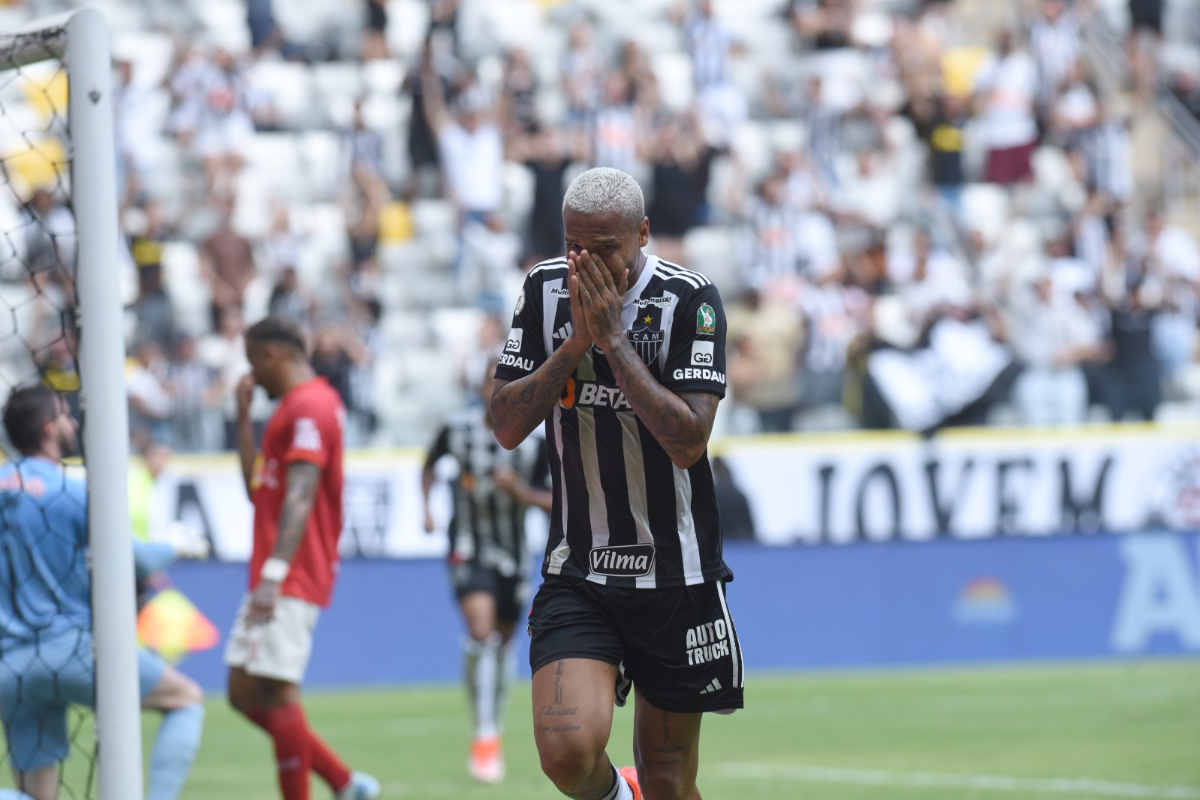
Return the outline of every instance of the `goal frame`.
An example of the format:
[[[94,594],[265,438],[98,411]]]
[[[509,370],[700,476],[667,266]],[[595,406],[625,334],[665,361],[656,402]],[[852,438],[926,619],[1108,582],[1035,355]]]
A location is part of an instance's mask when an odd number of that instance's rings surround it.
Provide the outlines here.
[[[0,71],[52,59],[64,61],[68,80],[68,126],[71,173],[70,188],[77,235],[75,279],[81,333],[78,359],[86,423],[83,434],[88,490],[88,532],[92,577],[92,612],[96,667],[97,800],[143,800],[142,757],[136,626],[136,592],[128,497],[129,429],[124,380],[123,310],[118,282],[119,254],[118,204],[112,94],[112,68],[109,27],[103,14],[95,8],[86,8],[36,21],[0,36]]]

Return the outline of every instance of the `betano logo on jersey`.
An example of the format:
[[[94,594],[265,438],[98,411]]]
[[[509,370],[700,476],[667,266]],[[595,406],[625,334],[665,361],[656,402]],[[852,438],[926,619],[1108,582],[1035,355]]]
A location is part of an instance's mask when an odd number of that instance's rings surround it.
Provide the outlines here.
[[[617,411],[633,411],[632,407],[619,388],[589,381],[577,381],[573,378],[569,378],[560,399],[560,403],[565,410],[577,406],[587,408],[610,408]]]
[[[655,558],[655,547],[649,544],[639,544],[593,548],[589,555],[590,570],[592,574],[610,577],[642,577],[648,575],[653,569]]]

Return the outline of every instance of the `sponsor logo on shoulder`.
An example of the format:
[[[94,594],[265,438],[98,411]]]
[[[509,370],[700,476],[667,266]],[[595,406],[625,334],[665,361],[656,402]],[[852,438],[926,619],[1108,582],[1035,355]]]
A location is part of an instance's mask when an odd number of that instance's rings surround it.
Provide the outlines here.
[[[696,332],[700,335],[714,335],[716,328],[716,317],[714,309],[709,304],[702,304],[697,312],[697,323]]]
[[[649,544],[632,545],[593,548],[589,555],[591,574],[612,577],[642,577],[650,574],[653,569],[655,560],[655,547]]]
[[[692,343],[691,358],[692,366],[710,367],[714,364],[714,356],[715,344],[711,341],[696,341]]]
[[[532,372],[535,369],[533,359],[523,358],[512,354],[506,353],[501,356],[499,363],[500,365],[512,367],[528,372]]]
[[[653,307],[664,308],[669,307],[672,303],[674,299],[667,297],[653,297],[649,298],[638,298],[633,304],[640,308]]]
[[[517,300],[514,312],[514,316],[519,315],[522,311],[525,305],[525,292],[523,288]]]
[[[518,353],[521,351],[523,340],[523,328],[512,328],[507,338],[505,352]]]

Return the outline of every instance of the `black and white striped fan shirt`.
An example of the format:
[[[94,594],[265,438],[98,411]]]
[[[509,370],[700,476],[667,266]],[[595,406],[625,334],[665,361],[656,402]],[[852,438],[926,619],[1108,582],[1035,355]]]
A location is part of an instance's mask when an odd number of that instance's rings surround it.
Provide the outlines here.
[[[426,464],[431,466],[444,456],[453,456],[460,473],[452,483],[453,515],[449,526],[450,550],[454,557],[463,561],[477,561],[507,577],[520,577],[526,573],[525,532],[526,506],[494,486],[493,473],[499,467],[508,466],[529,486],[542,489],[547,482],[548,470],[545,441],[539,436],[532,436],[511,452],[503,449],[496,440],[492,428],[485,423],[485,410],[474,406],[451,417],[440,431],[427,455]]]
[[[721,532],[712,475],[707,454],[687,470],[676,467],[630,406],[602,352],[593,346],[581,361],[545,425],[554,497],[543,574],[585,578],[603,585],[643,588],[665,588],[731,579],[732,573],[723,561]],[[726,322],[718,292],[706,277],[649,256],[637,283],[627,290],[622,316],[625,333],[656,379],[674,393],[703,392],[724,396]],[[510,382],[532,374],[571,334],[566,259],[555,259],[536,266],[527,277],[496,377]]]

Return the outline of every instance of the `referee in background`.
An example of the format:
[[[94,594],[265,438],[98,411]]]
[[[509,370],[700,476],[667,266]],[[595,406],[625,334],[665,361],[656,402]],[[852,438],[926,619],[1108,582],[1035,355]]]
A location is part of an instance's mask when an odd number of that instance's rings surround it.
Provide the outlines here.
[[[436,529],[429,502],[437,461],[449,455],[456,463],[459,475],[452,481],[453,515],[448,527],[451,581],[469,634],[464,643],[464,676],[472,708],[473,738],[468,765],[471,776],[484,783],[502,782],[505,770],[500,740],[510,686],[515,672],[509,645],[517,621],[528,601],[529,589],[525,535],[525,511],[531,505],[550,511],[552,493],[546,488],[549,470],[544,440],[533,436],[512,451],[503,449],[496,440],[487,401],[491,395],[496,359],[489,361],[479,389],[483,402],[452,416],[440,430],[426,458],[422,476],[426,532]]]

